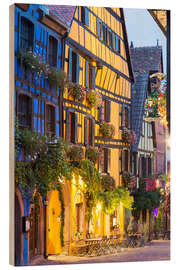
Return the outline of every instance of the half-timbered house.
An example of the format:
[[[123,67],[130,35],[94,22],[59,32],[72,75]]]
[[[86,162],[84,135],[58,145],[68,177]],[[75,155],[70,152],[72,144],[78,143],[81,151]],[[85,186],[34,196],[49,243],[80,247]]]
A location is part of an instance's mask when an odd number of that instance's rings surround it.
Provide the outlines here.
[[[135,82],[132,88],[132,127],[136,134],[136,142],[132,146],[132,171],[139,179],[142,178],[146,180],[146,188],[148,189],[150,183],[156,188],[156,178],[158,174],[165,174],[165,152],[166,150],[165,145],[166,131],[160,121],[151,122],[144,120],[145,108],[145,101],[147,97],[159,83],[157,78],[150,79],[150,75],[157,72],[163,72],[162,53],[162,47],[158,46],[154,47],[134,47],[132,42],[130,49],[133,68],[135,76]],[[145,209],[140,213],[140,220],[146,229],[147,240],[151,235],[152,211]]]
[[[47,79],[41,74],[29,71],[21,62],[19,55],[21,51],[34,54],[41,58],[43,62],[58,69],[62,68],[63,58],[63,50],[64,38],[68,28],[63,22],[53,17],[49,9],[41,5],[27,4],[16,4],[14,8],[14,58],[15,82],[14,103],[15,116],[18,120],[19,127],[23,129],[27,128],[37,132],[42,135],[58,137],[62,134],[62,112],[61,107],[62,101],[62,97],[60,89],[50,85]],[[44,198],[35,190],[28,199],[23,197],[18,187],[16,187],[15,194],[15,265],[28,264],[35,255],[44,255],[45,249],[45,236],[44,232],[45,228],[44,212],[45,208]],[[24,231],[22,226],[23,218],[29,216],[31,220],[31,227],[30,231]],[[37,205],[32,205],[32,199],[37,199]],[[37,213],[41,214],[39,219]]]
[[[108,175],[114,178],[116,186],[122,185],[122,173],[130,171],[130,143],[123,140],[122,131],[125,126],[128,130],[131,126],[131,85],[134,81],[129,52],[123,9],[117,8],[60,6],[25,4],[16,4],[15,9],[15,92],[14,97],[15,115],[18,119],[20,128],[28,128],[41,134],[53,137],[61,137],[70,145],[78,145],[83,147],[84,154],[88,147],[95,147],[100,154],[96,167],[102,175]],[[30,199],[23,198],[20,190],[16,186],[16,241],[16,264],[28,264],[35,255],[62,254],[71,254],[73,244],[78,233],[85,240],[87,235],[87,224],[85,216],[86,202],[81,187],[82,182],[80,175],[74,175],[71,182],[64,181],[63,188],[65,213],[64,222],[64,247],[61,246],[60,235],[60,211],[61,207],[57,190],[49,192],[46,200],[35,190]],[[41,57],[42,61],[52,67],[59,69],[63,68],[71,83],[99,95],[99,104],[93,107],[87,93],[83,100],[77,99],[70,93],[69,89],[65,89],[64,94],[60,89],[50,85],[46,77],[40,76],[36,73],[28,72],[19,60],[18,54],[21,49],[29,51]],[[91,230],[94,236],[101,236],[113,234],[114,224],[118,227],[123,238],[125,214],[125,209],[121,203],[113,215],[104,215],[99,204],[93,212],[93,221],[91,225]],[[31,223],[30,230],[22,232],[20,223],[23,217],[30,216]],[[108,136],[103,133],[101,128],[102,124],[111,128],[112,133]],[[38,202],[35,206],[31,204],[32,196]]]
[[[102,104],[99,104],[96,108],[91,106],[87,98],[79,102],[70,95],[68,91],[65,92],[63,102],[64,122],[63,129],[64,138],[71,144],[81,145],[85,149],[90,146],[94,146],[101,153],[99,161],[96,165],[101,174],[109,175],[113,177],[117,186],[122,184],[122,171],[130,171],[130,144],[126,143],[122,140],[122,125],[130,129],[131,95],[131,85],[134,80],[131,65],[123,10],[118,8],[76,7],[68,7],[67,14],[70,8],[75,12],[70,23],[71,26],[65,42],[64,59],[64,70],[68,75],[70,81],[90,90],[94,90],[102,96]],[[69,244],[71,253],[71,246],[78,232],[81,234],[82,238],[86,238],[87,226],[85,216],[85,201],[84,196],[80,189],[72,183],[69,187],[69,197],[71,200],[66,210],[66,215],[70,214],[69,218],[66,216],[65,222],[69,222],[70,231],[65,240]],[[118,210],[111,216],[103,214],[101,210],[101,206],[97,206],[93,214],[93,223],[91,227],[91,232],[97,236],[109,235],[113,233],[113,228],[112,221],[114,216],[122,234],[124,231],[124,208],[121,204]],[[110,138],[104,137],[100,129],[101,123],[105,123],[113,126],[115,130],[114,136]],[[53,7],[58,17],[62,17],[63,11],[63,6]],[[74,178],[74,183],[81,185],[81,177]]]

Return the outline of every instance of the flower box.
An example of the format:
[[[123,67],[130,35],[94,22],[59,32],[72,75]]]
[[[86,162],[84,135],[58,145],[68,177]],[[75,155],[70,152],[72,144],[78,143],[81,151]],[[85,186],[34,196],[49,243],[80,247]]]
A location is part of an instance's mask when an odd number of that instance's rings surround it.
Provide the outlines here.
[[[88,89],[87,95],[87,99],[91,107],[93,107],[98,108],[96,107],[101,106],[102,102],[102,98],[101,94],[96,91],[93,89],[89,90]]]
[[[69,83],[68,88],[68,94],[72,96],[73,97],[75,101],[82,102],[84,100],[86,92],[86,88],[84,88],[78,84],[76,83],[71,83],[73,82]]]
[[[102,134],[104,138],[113,138],[115,134],[115,129],[114,125],[108,123],[102,122],[100,124],[100,128],[99,130],[101,134]]]
[[[125,143],[134,144],[136,140],[136,135],[134,131],[129,129],[125,127],[123,127],[122,130],[122,139]]]

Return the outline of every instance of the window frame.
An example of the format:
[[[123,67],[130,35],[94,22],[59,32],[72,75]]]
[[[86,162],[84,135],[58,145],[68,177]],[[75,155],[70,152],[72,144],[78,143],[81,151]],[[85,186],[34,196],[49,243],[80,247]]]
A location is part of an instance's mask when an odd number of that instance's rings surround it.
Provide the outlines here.
[[[19,124],[19,127],[23,129],[28,128],[28,129],[32,129],[32,97],[30,97],[30,96],[23,93],[19,93],[18,95],[17,112],[17,116]],[[28,104],[26,104],[27,112],[25,112],[21,111],[21,109],[23,105],[22,106],[22,102],[21,98],[23,98],[21,97],[26,98]],[[20,115],[25,117],[23,118],[25,118],[27,122],[30,122],[26,125],[22,124],[19,115],[20,117]]]
[[[30,50],[33,51],[34,37],[34,25],[31,20],[27,19],[26,17],[22,16],[21,19],[21,24],[20,41],[20,48],[25,50],[26,51]],[[23,40],[28,43],[28,46],[22,46]],[[23,30],[23,28],[26,29],[24,28],[28,29],[27,33],[24,33]],[[27,37],[25,37],[26,34],[29,36]]]
[[[54,36],[50,35],[48,41],[49,45],[48,43],[48,61],[49,65],[53,67],[57,67],[57,61],[58,45],[58,41]]]
[[[47,103],[46,106],[46,135],[51,137],[55,137],[56,135],[56,107],[54,105]],[[50,123],[51,121],[50,125],[52,125],[50,132],[48,129],[48,125],[49,119],[48,121],[48,116],[47,112],[50,107],[51,112],[49,113],[53,114],[51,116]]]

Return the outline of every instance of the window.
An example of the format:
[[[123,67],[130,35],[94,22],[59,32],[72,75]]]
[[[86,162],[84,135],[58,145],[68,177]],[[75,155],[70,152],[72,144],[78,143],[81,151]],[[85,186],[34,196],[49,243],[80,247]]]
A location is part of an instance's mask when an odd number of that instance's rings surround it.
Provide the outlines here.
[[[111,112],[111,102],[109,100],[105,100],[105,98],[102,103],[102,119],[103,121],[110,122]]]
[[[152,174],[152,161],[150,157],[148,157],[148,176],[151,176]]]
[[[113,47],[113,37],[112,32],[109,32],[109,45],[112,49]]]
[[[94,131],[94,124],[92,119],[90,118],[85,118],[85,145],[93,145]]]
[[[137,175],[137,153],[133,153],[133,166],[134,164],[133,171],[134,175]]]
[[[124,170],[127,171],[129,170],[129,157],[128,150],[124,150]]]
[[[27,19],[23,17],[21,17],[21,33],[20,40],[21,38],[20,43],[22,45],[20,45],[22,49],[27,50],[32,50],[33,48],[34,32],[34,26],[32,22],[31,22]]]
[[[18,115],[19,126],[22,128],[31,128],[32,111],[32,102],[31,98],[25,95],[19,95],[18,110],[17,117]]]
[[[49,65],[56,67],[57,65],[57,52],[58,42],[54,37],[50,36],[49,39],[49,50],[48,59]]]
[[[75,113],[71,112],[70,111],[69,118],[69,142],[74,143],[75,143],[75,127],[76,129],[75,122]]]
[[[47,105],[46,108],[46,132],[47,136],[51,137],[55,136],[55,107],[51,105]]]
[[[127,107],[125,107],[124,110],[124,126],[128,128],[129,126],[129,111]]]
[[[74,52],[72,52],[72,67],[71,80],[72,82],[76,82],[76,78],[77,64],[77,54]]]
[[[142,157],[142,176],[144,179],[147,175],[146,170],[146,158],[144,157]]]
[[[87,8],[83,7],[81,7],[81,22],[86,25],[89,26],[89,13]]]
[[[103,25],[102,28],[102,38],[103,42],[105,42],[106,44],[107,40],[107,30],[105,25]]]
[[[110,171],[110,163],[111,153],[109,148],[103,148],[101,153],[100,162],[100,168],[99,168],[102,173],[109,173]]]

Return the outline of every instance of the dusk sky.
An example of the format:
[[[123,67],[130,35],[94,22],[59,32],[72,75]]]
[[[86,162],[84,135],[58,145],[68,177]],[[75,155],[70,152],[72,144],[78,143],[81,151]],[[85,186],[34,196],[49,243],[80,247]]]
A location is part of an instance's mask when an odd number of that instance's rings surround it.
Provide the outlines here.
[[[166,73],[166,38],[161,30],[152,17],[146,9],[124,9],[125,14],[127,31],[129,44],[133,41],[134,47],[151,46],[156,46],[157,44],[157,38],[159,41],[159,45],[162,46],[163,50],[163,59],[164,73]]]

